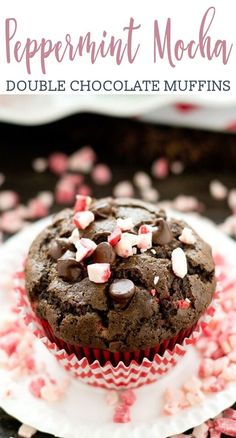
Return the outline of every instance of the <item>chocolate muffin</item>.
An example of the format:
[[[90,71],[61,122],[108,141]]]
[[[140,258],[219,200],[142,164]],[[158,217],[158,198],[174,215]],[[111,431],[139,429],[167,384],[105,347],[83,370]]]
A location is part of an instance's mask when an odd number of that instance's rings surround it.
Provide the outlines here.
[[[136,199],[110,198],[96,200],[78,195],[74,209],[65,209],[53,218],[52,224],[45,228],[32,243],[25,266],[26,290],[32,307],[50,340],[65,348],[68,352],[75,352],[78,358],[85,356],[92,362],[97,351],[110,352],[110,358],[122,359],[124,354],[131,359],[152,358],[157,352],[161,354],[191,334],[199,319],[211,302],[215,288],[214,264],[210,246],[189,226],[181,220],[167,218],[164,211],[159,211],[156,206]],[[103,363],[107,357],[105,353],[102,357]]]

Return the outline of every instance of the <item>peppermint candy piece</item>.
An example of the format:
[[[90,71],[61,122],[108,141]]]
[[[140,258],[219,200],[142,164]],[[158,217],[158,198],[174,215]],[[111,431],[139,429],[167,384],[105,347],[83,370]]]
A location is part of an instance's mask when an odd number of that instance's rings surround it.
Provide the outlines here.
[[[222,181],[214,180],[210,182],[209,190],[212,197],[218,200],[222,200],[226,198],[228,193],[228,189],[220,182]]]
[[[76,253],[76,261],[79,262],[83,260],[83,259],[92,255],[92,254],[95,250],[97,246],[95,242],[94,242],[90,239],[87,238],[83,238],[74,243],[77,250]]]
[[[18,431],[18,435],[23,438],[31,438],[35,433],[36,435],[37,429],[25,424],[22,424],[19,429]]]
[[[115,411],[113,417],[113,422],[116,423],[127,423],[131,421],[130,412],[130,407],[123,403],[121,403],[116,406]]]
[[[157,230],[157,227],[154,227],[148,224],[143,224],[139,227],[138,234],[145,234],[151,232],[153,232]]]
[[[78,228],[75,228],[72,232],[71,236],[68,238],[69,242],[75,245],[76,245],[76,244],[80,238],[80,236]]]
[[[114,246],[120,241],[122,234],[121,230],[118,226],[108,237],[108,243],[112,246]]]
[[[150,232],[147,233],[139,234],[138,238],[138,242],[137,244],[138,248],[142,251],[146,251],[152,247],[152,233]]]
[[[150,177],[147,173],[140,171],[138,172],[136,172],[133,179],[135,185],[141,190],[146,189],[152,186],[152,181]]]
[[[177,248],[172,251],[171,259],[172,263],[172,268],[175,275],[181,278],[184,278],[188,271],[187,266],[187,261],[186,256],[184,252],[181,248]]]
[[[82,211],[76,213],[73,220],[78,229],[82,229],[83,230],[87,228],[94,220],[95,219],[94,214],[90,211]]]
[[[103,283],[107,282],[110,277],[111,273],[110,268],[110,264],[108,263],[95,263],[87,266],[89,280],[95,283]]]
[[[122,235],[121,239],[120,240],[116,245],[115,248],[114,246],[117,255],[124,258],[127,258],[133,255],[133,251],[132,244],[130,240],[126,238]]]
[[[113,193],[115,197],[132,197],[134,194],[134,189],[132,184],[128,181],[120,181],[114,188]]]
[[[88,210],[89,207],[92,201],[92,198],[89,196],[87,196],[79,194],[77,195],[76,196],[76,201],[74,206],[74,210],[76,213],[79,212],[83,211]]]
[[[189,228],[185,227],[182,231],[181,236],[180,234],[179,239],[182,243],[189,244],[194,244],[196,242],[196,238],[193,233],[193,231]]]
[[[99,185],[105,185],[109,183],[112,179],[112,173],[109,167],[105,164],[97,164],[93,169],[91,175],[92,178],[95,183]]]
[[[0,191],[0,210],[3,211],[13,208],[17,205],[18,201],[18,196],[16,192],[10,190]]]
[[[181,301],[181,299],[177,301],[178,308],[181,309],[187,309],[189,308],[191,303],[189,299],[187,297],[184,301],[183,298]]]
[[[125,258],[129,257],[133,255],[133,246],[134,246],[138,245],[140,236],[130,233],[123,233],[120,240],[115,247],[115,250],[118,256]],[[145,236],[147,235],[143,235],[141,236]]]
[[[217,431],[222,433],[228,436],[236,437],[236,421],[232,419],[228,418],[218,418],[214,420],[214,426]]]
[[[52,173],[59,175],[64,173],[68,166],[68,158],[66,154],[59,152],[54,152],[49,158],[48,163],[49,169],[50,169]]]
[[[117,226],[123,231],[127,231],[132,229],[134,225],[133,224],[132,218],[128,217],[130,218],[121,219],[123,218],[118,218],[117,221]]]

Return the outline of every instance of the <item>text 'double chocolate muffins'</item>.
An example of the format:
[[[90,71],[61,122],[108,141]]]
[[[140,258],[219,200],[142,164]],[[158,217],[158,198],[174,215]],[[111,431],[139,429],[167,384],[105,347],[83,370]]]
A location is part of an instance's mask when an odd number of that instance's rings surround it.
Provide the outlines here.
[[[55,216],[52,223],[36,238],[31,246],[26,263],[26,289],[33,309],[39,319],[48,323],[55,337],[71,345],[108,350],[112,352],[131,352],[151,348],[177,336],[182,331],[194,326],[211,302],[215,288],[214,265],[210,247],[194,230],[181,220],[167,219],[164,211],[159,211],[154,205],[133,199],[117,199],[107,198],[96,201],[84,196],[78,196],[74,210],[68,208]]]

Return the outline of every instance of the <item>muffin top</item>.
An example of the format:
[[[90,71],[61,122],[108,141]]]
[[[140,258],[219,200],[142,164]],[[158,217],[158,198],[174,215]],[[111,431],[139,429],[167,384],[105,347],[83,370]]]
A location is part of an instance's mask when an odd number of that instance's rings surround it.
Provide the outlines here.
[[[96,200],[78,195],[74,209],[65,209],[54,217],[52,223],[40,233],[31,245],[26,262],[26,289],[33,308],[39,318],[48,321],[56,337],[68,343],[113,351],[133,351],[153,347],[178,334],[181,330],[192,327],[198,320],[211,301],[215,288],[214,265],[210,246],[189,226],[181,220],[167,219],[166,214],[153,205],[136,199],[110,198]]]

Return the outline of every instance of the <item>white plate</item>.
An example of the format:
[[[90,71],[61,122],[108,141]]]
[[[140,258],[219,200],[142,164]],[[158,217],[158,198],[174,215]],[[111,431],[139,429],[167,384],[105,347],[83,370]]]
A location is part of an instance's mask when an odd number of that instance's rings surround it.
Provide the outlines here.
[[[135,117],[141,120],[157,123],[166,123],[176,125],[190,126],[200,128],[202,127],[217,130],[222,130],[236,118],[236,103],[233,95],[222,95],[211,93],[211,99],[207,99],[200,95],[170,95],[166,96],[160,95],[156,96],[152,95],[137,96],[127,95],[80,95],[80,96],[68,95],[0,95],[0,119],[1,121],[26,125],[49,123],[77,113],[86,112],[121,117]],[[175,110],[174,105],[179,102],[183,102],[195,105],[200,106],[200,110],[187,112],[179,112]]]
[[[196,371],[199,363],[199,359],[196,350],[192,348],[178,366],[156,383],[140,388],[136,390],[137,400],[132,409],[132,422],[127,424],[116,424],[112,423],[113,408],[108,406],[105,399],[106,391],[102,389],[92,388],[72,379],[64,398],[56,403],[47,403],[31,396],[27,388],[28,377],[12,383],[14,387],[14,398],[0,398],[0,405],[7,412],[21,421],[31,425],[39,430],[50,433],[63,438],[108,438],[112,437],[119,438],[126,436],[132,438],[161,438],[176,434],[195,426],[216,415],[235,401],[236,383],[229,384],[226,390],[214,395],[207,396],[202,404],[188,409],[170,417],[166,417],[161,412],[163,390],[169,386],[177,387]],[[26,229],[7,241],[0,249],[1,262],[0,271],[0,318],[4,317],[8,310],[10,302],[10,296],[9,292],[10,284],[9,278],[18,266],[34,236],[43,228],[48,221],[44,219]],[[213,246],[214,250],[225,256],[231,265],[235,267],[235,243],[220,232],[208,221],[191,215],[177,215],[186,218],[204,238]],[[65,371],[59,367],[55,360],[39,341],[35,340],[37,345],[36,354],[46,362],[48,370],[58,378],[65,376]],[[1,391],[9,385],[9,372],[0,368],[0,385]]]

